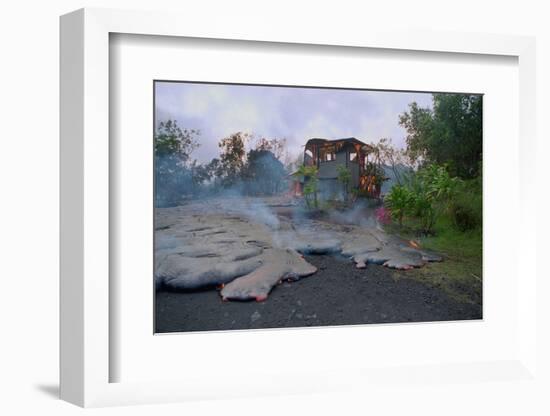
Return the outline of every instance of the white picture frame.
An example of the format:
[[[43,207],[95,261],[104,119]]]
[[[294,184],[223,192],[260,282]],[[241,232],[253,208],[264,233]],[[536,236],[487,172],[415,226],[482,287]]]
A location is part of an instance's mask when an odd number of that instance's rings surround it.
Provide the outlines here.
[[[274,374],[269,381],[239,382],[229,389],[225,378],[216,381],[200,379],[135,383],[110,382],[109,365],[118,358],[110,351],[109,280],[111,261],[109,251],[110,228],[109,89],[109,37],[112,33],[270,42],[285,44],[330,45],[337,47],[373,48],[391,50],[426,51],[444,54],[500,55],[518,58],[519,71],[519,112],[520,214],[529,212],[535,194],[527,169],[534,161],[536,113],[535,40],[529,37],[501,35],[419,32],[385,32],[341,26],[338,31],[329,32],[312,24],[307,31],[291,26],[282,31],[276,23],[247,28],[246,33],[237,33],[232,22],[221,19],[211,26],[190,19],[182,26],[182,17],[176,14],[94,9],[83,9],[61,17],[61,291],[60,320],[61,398],[84,407],[189,400],[199,398],[250,396],[273,393],[273,385],[284,385],[290,376],[302,388],[294,388],[292,392],[317,392],[337,390],[352,384],[360,390],[368,385],[402,379],[407,372],[389,368],[371,369],[368,374],[347,369],[331,370],[322,379],[308,374]],[[517,256],[524,269],[517,295],[518,342],[517,355],[497,362],[482,361],[464,364],[443,363],[439,366],[424,366],[419,361],[416,375],[421,379],[433,379],[435,372],[453,380],[481,382],[471,374],[482,372],[509,380],[536,380],[537,369],[536,352],[536,262],[528,258],[529,245],[535,242],[536,219],[534,215],[519,215],[518,248]],[[274,394],[285,393],[284,388]]]

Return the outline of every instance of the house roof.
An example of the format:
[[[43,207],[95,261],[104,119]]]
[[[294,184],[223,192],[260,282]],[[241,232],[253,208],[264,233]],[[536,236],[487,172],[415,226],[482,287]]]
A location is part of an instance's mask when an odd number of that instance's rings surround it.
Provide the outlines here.
[[[318,138],[312,138],[307,141],[305,146],[307,147],[308,144],[320,144],[324,145],[349,143],[367,147],[367,148],[372,149],[372,146],[368,144],[361,141],[354,137],[347,138],[332,139]]]

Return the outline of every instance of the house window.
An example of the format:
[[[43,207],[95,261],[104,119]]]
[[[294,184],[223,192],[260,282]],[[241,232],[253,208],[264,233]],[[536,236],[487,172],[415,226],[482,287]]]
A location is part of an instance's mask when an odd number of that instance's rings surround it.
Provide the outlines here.
[[[349,161],[353,162],[357,162],[357,152],[350,152],[349,155]]]
[[[333,161],[336,159],[335,154],[335,148],[332,146],[328,147],[328,146],[320,149],[320,160],[323,162],[328,162]]]

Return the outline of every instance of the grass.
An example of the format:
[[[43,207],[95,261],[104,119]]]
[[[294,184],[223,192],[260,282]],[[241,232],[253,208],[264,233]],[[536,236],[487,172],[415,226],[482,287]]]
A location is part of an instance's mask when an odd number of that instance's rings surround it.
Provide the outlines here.
[[[482,295],[482,232],[481,228],[464,232],[457,230],[448,218],[442,218],[436,223],[434,235],[416,238],[421,247],[435,251],[444,256],[444,261],[439,263],[430,263],[420,269],[416,269],[406,274],[395,274],[400,278],[405,277],[414,278],[430,285],[440,288],[452,298],[460,302],[469,303],[481,303]],[[399,233],[402,237],[410,239],[416,237],[405,228]]]

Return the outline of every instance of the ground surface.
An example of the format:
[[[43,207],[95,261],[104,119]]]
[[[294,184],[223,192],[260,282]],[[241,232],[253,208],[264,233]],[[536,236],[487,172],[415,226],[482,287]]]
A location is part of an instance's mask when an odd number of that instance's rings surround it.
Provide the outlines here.
[[[155,234],[156,332],[172,332],[409,322],[481,319],[481,278],[473,282],[455,277],[470,274],[458,259],[421,248],[412,241],[387,232],[380,227],[369,208],[358,204],[346,210],[334,209],[321,214],[303,210],[297,202],[286,197],[262,198],[226,196],[200,200],[192,200],[176,207],[156,209]]]
[[[223,302],[218,292],[214,290],[189,292],[159,291],[156,298],[156,332],[172,332],[315,326],[357,324],[482,319],[481,303],[461,303],[451,298],[440,289],[416,280],[414,275],[421,270],[397,271],[369,263],[366,269],[355,269],[350,260],[328,255],[306,256],[307,261],[319,269],[316,274],[295,282],[275,286],[266,302]]]

